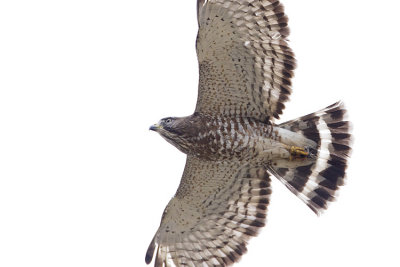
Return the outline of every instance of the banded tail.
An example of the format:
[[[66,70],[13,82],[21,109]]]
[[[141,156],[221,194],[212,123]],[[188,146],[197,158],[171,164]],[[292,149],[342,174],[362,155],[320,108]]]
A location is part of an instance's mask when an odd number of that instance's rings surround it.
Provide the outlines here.
[[[327,208],[327,204],[334,200],[338,189],[344,184],[345,174],[347,163],[351,150],[351,127],[350,122],[345,119],[346,111],[342,102],[338,102],[330,106],[317,112],[280,124],[279,127],[301,134],[317,143],[316,158],[315,162],[309,165],[292,168],[272,168],[271,172],[282,182],[296,195],[301,199],[318,215]]]

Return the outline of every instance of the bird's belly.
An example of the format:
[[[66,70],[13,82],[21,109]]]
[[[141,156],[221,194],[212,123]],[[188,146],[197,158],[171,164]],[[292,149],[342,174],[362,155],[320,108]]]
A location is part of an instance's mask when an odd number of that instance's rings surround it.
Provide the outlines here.
[[[257,161],[264,162],[279,158],[289,158],[289,153],[287,149],[287,145],[284,144],[270,135],[268,130],[258,128],[249,130],[243,133],[239,132],[229,133],[219,132],[213,135],[208,136],[207,140],[202,140],[202,142],[197,142],[194,147],[193,154],[198,157],[210,160],[222,160]]]

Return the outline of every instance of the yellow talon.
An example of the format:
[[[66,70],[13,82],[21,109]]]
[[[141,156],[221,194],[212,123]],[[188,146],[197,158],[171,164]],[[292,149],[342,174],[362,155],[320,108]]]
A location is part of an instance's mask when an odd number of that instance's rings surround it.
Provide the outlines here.
[[[291,146],[289,152],[290,150],[290,158],[288,159],[293,160],[299,158],[303,158],[308,156],[310,154],[303,148],[298,147],[294,146]]]

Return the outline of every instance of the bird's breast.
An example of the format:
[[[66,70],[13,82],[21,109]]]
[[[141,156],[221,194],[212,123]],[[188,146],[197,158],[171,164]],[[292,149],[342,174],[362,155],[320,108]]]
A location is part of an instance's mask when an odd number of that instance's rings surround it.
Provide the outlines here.
[[[198,157],[210,160],[243,160],[256,157],[259,152],[264,149],[266,142],[271,139],[272,130],[272,126],[255,120],[250,118],[231,118],[217,117],[215,118],[207,118],[203,121],[202,125],[190,139],[189,144],[190,142],[188,153]]]

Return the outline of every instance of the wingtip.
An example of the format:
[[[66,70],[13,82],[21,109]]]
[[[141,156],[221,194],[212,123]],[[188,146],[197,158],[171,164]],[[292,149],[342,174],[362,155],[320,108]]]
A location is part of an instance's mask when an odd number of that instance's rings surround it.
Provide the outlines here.
[[[154,237],[150,244],[148,248],[146,253],[145,260],[146,264],[150,264],[152,260],[154,254],[155,248],[155,239]]]
[[[146,254],[145,261],[147,265],[151,263],[153,255],[151,254],[152,255]]]

